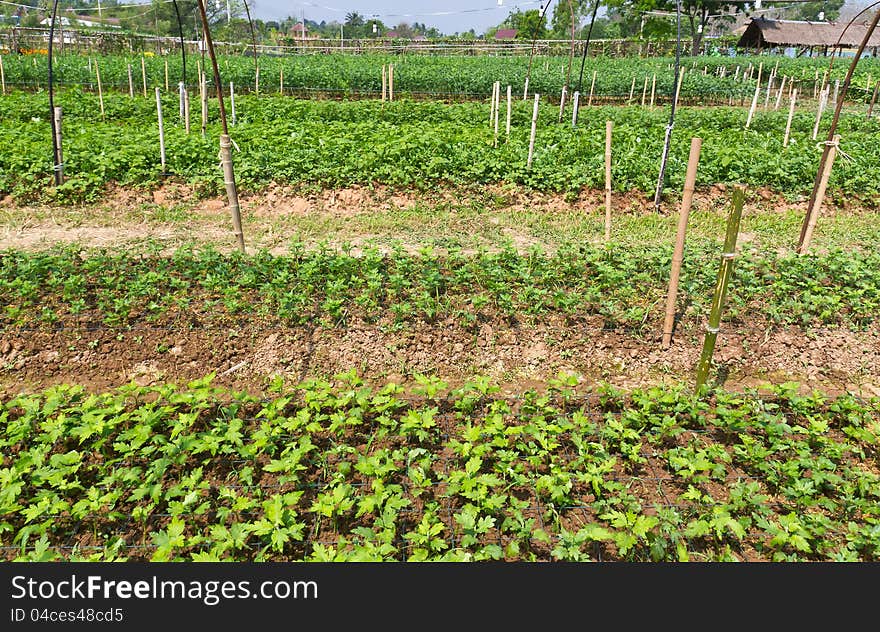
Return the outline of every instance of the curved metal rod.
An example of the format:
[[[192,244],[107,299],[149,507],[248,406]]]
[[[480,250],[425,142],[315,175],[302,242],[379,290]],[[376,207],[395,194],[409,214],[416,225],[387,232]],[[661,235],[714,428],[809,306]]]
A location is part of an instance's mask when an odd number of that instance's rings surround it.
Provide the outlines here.
[[[61,166],[59,163],[59,149],[57,141],[57,131],[54,113],[54,95],[53,72],[53,52],[54,30],[56,19],[59,0],[54,0],[50,23],[48,49],[47,51],[48,63],[48,85],[49,107],[49,117],[51,129],[53,153],[53,165],[54,177],[56,185],[62,185],[62,180]]]
[[[187,76],[186,71],[186,62],[185,41],[181,17],[177,0],[172,0],[173,6],[175,11],[179,29],[179,37],[181,50],[182,66],[182,79],[181,83],[186,87]]]
[[[595,0],[592,13],[584,48],[578,83],[578,87],[577,91],[581,93],[582,87],[582,83],[585,64],[591,39],[592,32],[600,2],[600,0]]]
[[[247,0],[242,0],[243,2],[249,24],[251,35],[254,58],[255,66],[255,83],[259,73],[258,56],[254,25],[251,16]]]
[[[666,128],[664,144],[654,201],[655,211],[659,213],[660,207],[660,199],[662,195],[666,169],[671,141],[671,135],[675,120],[676,103],[678,99],[680,64],[681,38],[681,0],[676,0],[676,27],[677,31],[675,61],[673,88],[672,89],[672,101],[669,121]]]
[[[533,36],[526,77],[526,81],[530,81],[530,76],[537,39],[538,31],[545,18],[547,10],[552,2],[552,0],[548,0],[542,9],[539,15],[539,20],[534,31]]]

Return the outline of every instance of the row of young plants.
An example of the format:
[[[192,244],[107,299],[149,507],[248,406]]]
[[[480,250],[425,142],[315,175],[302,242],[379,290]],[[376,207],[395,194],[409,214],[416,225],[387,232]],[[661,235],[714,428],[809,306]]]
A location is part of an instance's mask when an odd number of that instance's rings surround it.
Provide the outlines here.
[[[369,387],[353,371],[330,380],[313,379],[291,388],[276,379],[263,398],[211,387],[211,376],[184,386],[122,387],[111,393],[91,394],[76,386],[60,386],[0,403],[0,549],[7,560],[572,560],[724,561],[733,560],[880,560],[880,477],[877,472],[880,443],[880,402],[798,394],[797,384],[783,384],[768,395],[717,391],[696,397],[679,388],[637,390],[627,394],[603,385],[585,394],[573,376],[561,375],[543,392],[531,390],[512,400],[501,398],[488,380],[479,376],[451,391],[438,377],[418,376],[416,388],[406,392],[397,384]]]
[[[428,246],[415,256],[398,249],[387,254],[371,248],[356,256],[324,247],[306,250],[299,244],[288,255],[220,253],[212,249],[182,248],[169,257],[145,251],[131,253],[64,247],[42,252],[0,251],[0,324],[5,329],[97,323],[115,327],[144,323],[196,322],[213,327],[245,314],[282,325],[317,323],[330,327],[362,322],[404,326],[453,318],[466,327],[497,318],[523,322],[553,313],[579,318],[591,315],[602,317],[607,328],[640,329],[662,318],[671,258],[670,247],[651,247],[624,249],[585,245],[563,246],[551,255],[536,249],[520,254],[511,245],[499,252],[437,254]],[[801,256],[748,250],[738,258],[724,313],[727,321],[756,317],[777,324],[865,326],[875,321],[880,305],[880,256],[875,252],[839,251]],[[694,240],[686,252],[679,294],[684,318],[701,318],[706,315],[716,279],[718,245]]]
[[[528,57],[392,55],[374,54],[353,55],[328,54],[279,57],[260,56],[259,88],[262,93],[278,92],[283,84],[285,91],[347,94],[380,93],[382,65],[394,64],[394,93],[458,97],[489,96],[494,80],[510,86],[521,97],[529,64]],[[811,91],[814,84],[821,81],[829,67],[829,59],[756,56],[723,57],[683,57],[685,72],[681,94],[682,99],[699,98],[712,100],[751,99],[759,65],[766,69],[761,78],[765,81],[774,67],[778,76],[787,75]],[[638,100],[648,77],[648,89],[665,98],[672,93],[673,74],[671,58],[620,58],[592,57],[585,61],[581,92],[588,94],[592,85],[595,95],[628,99],[631,89]],[[129,92],[129,66],[135,92],[143,90],[141,56],[91,56],[63,54],[54,57],[53,70],[57,83],[97,90],[96,60],[104,89]],[[568,57],[535,57],[530,70],[530,91],[558,97],[569,73]],[[33,89],[47,87],[47,61],[45,56],[5,56],[6,81],[11,85]],[[219,63],[223,82],[233,82],[242,92],[256,89],[256,67],[251,56],[221,56]],[[165,86],[165,66],[167,61],[169,87],[175,87],[183,78],[181,57],[172,53],[164,57],[152,55],[143,57],[148,87]],[[869,77],[880,75],[880,64],[873,58],[862,59],[854,76],[852,99],[870,99]],[[187,84],[197,84],[197,64],[210,69],[205,59],[188,57]],[[848,59],[832,65],[830,80],[843,80],[848,64]],[[571,63],[570,87],[576,90],[580,76],[580,58]],[[754,68],[750,81],[742,81],[750,65]],[[725,77],[715,74],[724,66]]]
[[[450,185],[513,183],[540,190],[576,193],[585,187],[604,188],[605,120],[613,120],[612,185],[615,190],[653,193],[668,117],[663,108],[617,107],[583,108],[577,129],[558,121],[558,106],[546,105],[540,110],[532,167],[527,166],[532,106],[516,100],[510,137],[506,137],[503,112],[498,147],[494,147],[487,105],[403,101],[383,104],[377,101],[331,102],[305,101],[276,97],[240,97],[236,98],[237,124],[230,130],[237,147],[234,158],[237,181],[246,192],[277,182],[331,187],[379,184],[423,190]],[[165,94],[163,100],[167,165],[162,174],[155,100],[116,95],[104,98],[106,121],[101,121],[98,97],[70,90],[55,99],[65,112],[63,125],[64,185],[54,188],[51,133],[46,95],[17,92],[0,99],[0,193],[24,202],[33,200],[69,202],[96,200],[111,182],[132,186],[156,186],[168,176],[194,184],[203,194],[221,194],[223,186],[217,163],[217,102],[209,102],[210,120],[207,136],[201,136],[198,108],[193,108],[192,133],[187,135],[180,117],[177,94]],[[704,139],[697,183],[743,183],[801,196],[811,190],[822,149],[811,138],[816,113],[804,109],[794,116],[790,146],[782,147],[787,111],[762,111],[745,131],[746,110],[725,107],[708,109],[682,109],[677,117],[667,171],[669,187],[681,190],[691,136]],[[880,194],[880,182],[872,176],[880,165],[880,147],[875,141],[880,124],[859,114],[847,114],[841,120],[842,147],[849,158],[836,162],[829,185],[831,193],[874,203]]]

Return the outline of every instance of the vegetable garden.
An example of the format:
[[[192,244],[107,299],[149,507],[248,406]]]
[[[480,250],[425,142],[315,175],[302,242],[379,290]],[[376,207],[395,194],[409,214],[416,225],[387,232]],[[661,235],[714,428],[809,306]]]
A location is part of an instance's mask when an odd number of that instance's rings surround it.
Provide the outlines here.
[[[832,168],[811,252],[794,252],[830,118],[816,109],[847,67],[809,59],[719,57],[687,58],[659,213],[651,208],[672,90],[668,59],[588,59],[576,126],[570,102],[560,104],[566,59],[536,58],[527,101],[522,98],[523,59],[328,55],[261,59],[258,86],[252,57],[221,57],[225,94],[248,251],[234,252],[217,161],[218,101],[208,99],[202,129],[195,95],[188,130],[177,85],[182,70],[176,57],[58,57],[55,105],[62,108],[63,183],[56,186],[43,57],[3,55],[5,90],[0,101],[0,306],[0,557],[6,560],[444,560],[843,561],[880,559],[880,259],[875,252],[879,157],[872,100],[880,68],[872,58],[859,63],[837,127],[840,154]],[[714,298],[731,190],[743,184],[748,194],[710,384],[695,391],[692,376]],[[692,136],[702,138],[693,215],[683,256],[671,348],[660,345],[677,218]],[[494,81],[513,85],[509,132],[489,115]],[[382,69],[394,63],[394,98],[383,98]],[[164,113],[160,149],[157,104]]]

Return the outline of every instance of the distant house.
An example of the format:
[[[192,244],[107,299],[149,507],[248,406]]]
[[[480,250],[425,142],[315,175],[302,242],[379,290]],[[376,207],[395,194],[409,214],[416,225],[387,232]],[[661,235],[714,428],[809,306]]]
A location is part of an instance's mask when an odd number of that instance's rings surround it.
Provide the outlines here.
[[[297,39],[313,39],[317,38],[317,36],[309,34],[308,27],[301,23],[297,23],[290,28],[289,35]]]
[[[495,34],[495,40],[508,40],[515,39],[518,33],[517,29],[498,29]]]
[[[808,48],[820,47],[826,51],[837,46],[844,48],[857,48],[867,32],[867,23],[854,23],[844,30],[846,25],[842,23],[776,20],[760,18],[750,20],[738,42],[738,47],[763,49],[777,47],[799,47],[803,53]],[[874,32],[868,43],[868,47],[875,48],[880,47],[880,33]]]

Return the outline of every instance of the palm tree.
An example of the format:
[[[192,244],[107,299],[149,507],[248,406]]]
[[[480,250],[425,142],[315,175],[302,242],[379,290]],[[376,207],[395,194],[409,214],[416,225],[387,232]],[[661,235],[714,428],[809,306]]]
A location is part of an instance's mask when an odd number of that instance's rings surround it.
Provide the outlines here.
[[[346,18],[345,25],[351,27],[356,27],[363,26],[365,23],[363,16],[356,12],[350,12],[346,14]]]

